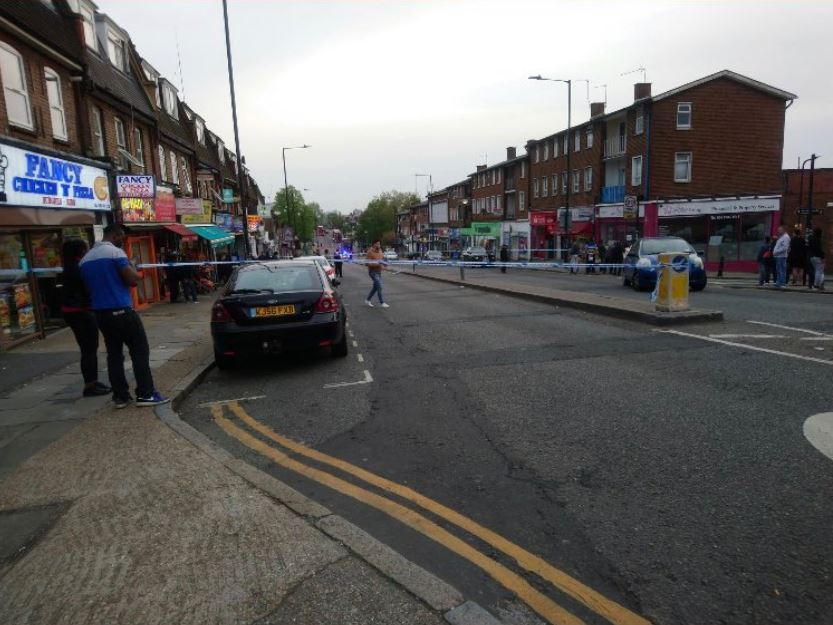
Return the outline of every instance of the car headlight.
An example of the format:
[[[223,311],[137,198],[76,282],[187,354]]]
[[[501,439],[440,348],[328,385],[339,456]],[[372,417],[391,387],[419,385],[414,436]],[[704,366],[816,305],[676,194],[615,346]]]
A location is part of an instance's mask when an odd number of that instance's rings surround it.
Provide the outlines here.
[[[699,268],[703,268],[703,260],[696,254],[690,254],[689,258],[694,267]]]
[[[650,268],[652,265],[649,259],[647,258],[642,257],[637,260],[636,266],[639,268]]]

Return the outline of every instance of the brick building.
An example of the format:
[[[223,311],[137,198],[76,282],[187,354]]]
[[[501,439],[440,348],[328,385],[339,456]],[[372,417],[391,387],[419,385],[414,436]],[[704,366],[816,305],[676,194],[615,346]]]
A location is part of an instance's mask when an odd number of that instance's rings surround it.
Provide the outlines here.
[[[833,258],[833,168],[821,168],[814,171],[813,179],[812,208],[821,212],[811,216],[811,228],[822,227],[822,238],[828,269]],[[783,190],[782,221],[791,233],[796,224],[802,225],[806,234],[807,217],[798,213],[798,208],[808,208],[810,204],[810,170],[788,169],[783,171]]]

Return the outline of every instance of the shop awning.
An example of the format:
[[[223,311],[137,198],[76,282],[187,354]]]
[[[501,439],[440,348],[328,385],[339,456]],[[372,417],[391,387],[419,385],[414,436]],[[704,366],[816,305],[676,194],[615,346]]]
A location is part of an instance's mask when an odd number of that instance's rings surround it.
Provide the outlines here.
[[[188,226],[188,229],[192,231],[202,238],[206,240],[214,247],[220,246],[233,243],[235,239],[234,235],[216,226],[210,225],[204,226]]]
[[[194,232],[184,225],[179,223],[173,223],[169,224],[165,224],[165,228],[181,237],[184,240],[194,240],[198,237]]]

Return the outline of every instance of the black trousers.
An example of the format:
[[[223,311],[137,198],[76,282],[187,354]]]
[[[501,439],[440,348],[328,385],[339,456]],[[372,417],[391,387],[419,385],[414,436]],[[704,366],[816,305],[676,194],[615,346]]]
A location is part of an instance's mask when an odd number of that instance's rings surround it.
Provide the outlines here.
[[[131,308],[95,311],[98,325],[105,340],[109,379],[114,399],[126,399],[130,397],[128,383],[125,376],[123,347],[127,346],[131,357],[136,384],[136,393],[138,397],[149,397],[154,393],[155,389],[149,363],[149,346],[144,328],[140,316]]]
[[[64,318],[71,329],[81,352],[81,358],[80,365],[85,385],[89,385],[98,381],[98,367],[97,352],[99,344],[99,331],[95,315],[88,311],[64,313]]]
[[[185,301],[191,300],[195,302],[197,301],[197,291],[195,282],[192,278],[188,278],[181,281],[182,290]]]
[[[338,277],[343,277],[343,269],[342,267],[343,263],[341,262],[336,262],[334,263],[335,271],[335,275]]]

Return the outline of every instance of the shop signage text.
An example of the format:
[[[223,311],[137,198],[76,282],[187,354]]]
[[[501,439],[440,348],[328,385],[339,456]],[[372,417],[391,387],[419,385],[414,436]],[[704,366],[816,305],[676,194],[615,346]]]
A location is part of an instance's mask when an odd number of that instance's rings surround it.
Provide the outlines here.
[[[154,177],[150,175],[118,175],[116,179],[117,196],[121,198],[154,198],[155,192]]]
[[[156,190],[155,205],[156,221],[161,222],[176,222],[176,201],[171,188],[159,186]]]
[[[202,215],[203,211],[203,200],[200,198],[176,198],[176,215]]]
[[[0,202],[11,205],[70,209],[111,210],[106,170],[59,158],[53,157],[3,144],[0,144]]]
[[[210,224],[211,222],[212,209],[213,205],[210,200],[202,200],[201,213],[197,215],[191,214],[183,214],[180,221],[184,224],[195,225],[204,224]]]
[[[775,212],[780,210],[780,198],[764,199],[712,200],[675,203],[668,203],[659,206],[658,213],[659,217],[688,216],[708,215],[712,214],[733,213]]]
[[[155,221],[154,204],[152,199],[142,198],[120,198],[120,205],[122,212],[122,221],[126,223],[137,222],[150,222]]]
[[[247,215],[248,229],[249,232],[257,232],[261,222],[259,215]]]

